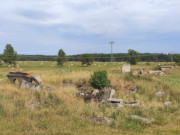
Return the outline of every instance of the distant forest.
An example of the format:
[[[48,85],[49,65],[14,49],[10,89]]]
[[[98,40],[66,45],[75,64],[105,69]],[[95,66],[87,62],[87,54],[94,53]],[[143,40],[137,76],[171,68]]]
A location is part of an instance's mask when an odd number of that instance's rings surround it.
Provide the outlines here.
[[[154,53],[140,53],[140,61],[145,62],[171,62],[171,61],[173,57],[171,54]],[[18,61],[56,61],[57,57],[58,56],[52,55],[51,56],[45,55],[18,55]],[[109,62],[111,57],[111,54],[90,54],[93,56],[94,60],[94,61],[103,62]],[[127,61],[129,57],[127,53],[115,53],[117,54],[113,54],[113,61],[116,62],[123,62]],[[71,56],[67,56],[68,61],[79,61],[80,59],[80,55],[69,55]]]

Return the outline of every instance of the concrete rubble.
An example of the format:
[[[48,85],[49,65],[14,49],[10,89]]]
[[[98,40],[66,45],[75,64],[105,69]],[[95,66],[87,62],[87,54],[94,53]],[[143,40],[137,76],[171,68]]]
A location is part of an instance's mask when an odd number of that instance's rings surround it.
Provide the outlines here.
[[[10,82],[10,83],[15,84],[17,80],[19,84],[21,89],[28,88],[32,89],[33,90],[38,90],[42,89],[51,90],[55,90],[52,88],[44,87],[44,86],[40,84],[42,84],[42,80],[41,80],[40,76],[33,76],[29,73],[25,72],[10,72],[7,76]]]
[[[114,94],[115,94],[115,90],[113,89],[109,89],[111,90],[103,90],[105,91],[94,90],[90,92],[86,93],[78,93],[74,94],[74,97],[79,97],[84,99],[84,101],[90,101],[95,103],[104,104],[109,104],[114,108],[120,108],[124,106],[134,107],[136,106],[140,106],[140,102],[123,102],[123,99],[115,98],[113,98]]]
[[[129,65],[123,65],[122,68],[122,73],[127,73],[131,72],[131,66]]]

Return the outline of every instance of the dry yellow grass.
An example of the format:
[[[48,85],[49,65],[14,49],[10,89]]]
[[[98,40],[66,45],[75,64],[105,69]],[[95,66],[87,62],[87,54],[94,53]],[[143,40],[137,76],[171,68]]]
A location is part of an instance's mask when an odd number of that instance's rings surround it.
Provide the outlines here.
[[[180,76],[179,68],[168,71],[165,71],[167,75],[166,77],[158,77],[151,75],[147,75],[138,77],[127,74],[119,73],[122,63],[115,63],[111,67],[110,63],[97,63],[91,67],[80,67],[78,63],[68,63],[63,67],[58,67],[52,62],[26,62],[18,62],[18,69],[21,68],[25,71],[32,72],[36,75],[40,75],[44,85],[55,88],[56,90],[52,92],[43,90],[39,91],[33,91],[29,89],[21,89],[16,85],[10,85],[6,75],[9,71],[18,70],[15,68],[13,69],[5,67],[0,67],[0,134],[4,135],[15,134],[21,135],[22,134],[29,135],[33,134],[44,135],[44,134],[51,135],[77,135],[84,134],[88,135],[101,134],[105,135],[114,134],[112,135],[127,134],[131,135],[135,134],[139,135],[143,134],[147,135],[156,134],[161,134],[176,135],[180,134],[180,99],[179,101],[180,90],[178,82],[178,76]],[[112,85],[117,91],[116,97],[119,97],[128,102],[133,101],[139,101],[143,107],[131,108],[133,107],[124,107],[120,109],[114,109],[105,105],[99,105],[92,103],[86,103],[81,99],[73,98],[73,93],[78,92],[75,86],[63,87],[63,81],[72,83],[76,83],[80,81],[86,81],[87,84],[92,72],[100,69],[104,69],[108,71],[108,75]],[[99,125],[91,121],[84,120],[82,116],[112,117],[116,120],[109,126],[105,124]],[[154,118],[155,122],[149,125],[144,124],[138,121],[127,120],[125,117],[132,114],[141,116],[149,119]],[[141,63],[139,64],[141,65],[133,66],[133,69],[147,68],[148,70],[155,67],[159,64],[154,62],[152,66],[147,66]],[[139,90],[134,94],[128,91],[129,86],[136,86]],[[159,91],[165,91],[166,95],[159,98],[155,97],[155,92]],[[170,101],[173,103],[171,107],[166,107],[163,105],[165,101]],[[39,104],[33,109],[29,109],[29,105],[35,103]],[[166,82],[170,78],[171,82]],[[54,67],[51,66],[53,63]]]

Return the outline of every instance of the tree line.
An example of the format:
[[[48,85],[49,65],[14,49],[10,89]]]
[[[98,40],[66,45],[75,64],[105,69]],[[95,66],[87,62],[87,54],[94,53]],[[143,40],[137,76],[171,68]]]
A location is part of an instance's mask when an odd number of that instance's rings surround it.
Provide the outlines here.
[[[90,64],[94,61],[103,62],[110,62],[111,58],[111,54],[106,54],[100,53],[102,54],[97,53],[91,54],[71,55],[67,56],[65,52],[61,49],[58,51],[58,55],[57,56],[55,55],[47,56],[49,55],[18,55],[15,51],[11,44],[7,44],[4,50],[3,54],[0,55],[0,65],[2,65],[2,60],[6,63],[10,65],[11,64],[16,64],[15,61],[57,61],[58,66],[59,65],[63,65],[64,62],[69,61],[81,61],[82,63],[82,65],[92,65]],[[128,62],[131,64],[137,64],[139,61],[144,62],[170,62],[174,61],[178,63],[180,63],[180,54],[176,54],[172,55],[173,54],[154,53],[139,53],[136,51],[131,49],[127,51],[129,52],[127,53],[117,53],[113,54],[113,56],[112,60],[115,62]]]

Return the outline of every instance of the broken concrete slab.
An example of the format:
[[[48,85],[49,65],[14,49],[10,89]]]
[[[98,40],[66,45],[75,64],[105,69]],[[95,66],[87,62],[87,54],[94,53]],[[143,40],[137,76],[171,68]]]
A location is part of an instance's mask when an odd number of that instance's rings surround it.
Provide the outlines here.
[[[124,102],[123,105],[126,106],[132,106],[130,107],[140,106],[140,102]]]
[[[131,66],[129,65],[123,65],[122,68],[122,73],[127,73],[131,72]]]
[[[163,71],[169,69],[174,69],[175,67],[176,66],[167,65],[163,65],[165,66],[160,66],[159,69]]]
[[[154,74],[158,76],[164,76],[166,74],[164,72],[160,71],[151,71],[147,72],[150,74]]]

